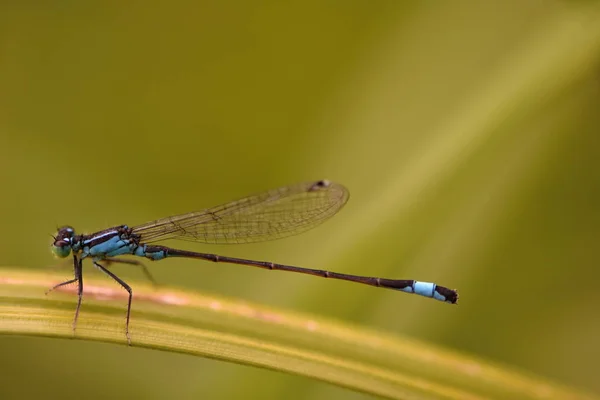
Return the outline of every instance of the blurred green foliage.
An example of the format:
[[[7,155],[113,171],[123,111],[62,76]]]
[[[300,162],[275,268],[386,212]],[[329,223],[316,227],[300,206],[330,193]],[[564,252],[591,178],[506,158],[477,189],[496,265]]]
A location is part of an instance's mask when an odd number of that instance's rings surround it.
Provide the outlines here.
[[[313,232],[278,242],[230,247],[182,245],[187,248],[358,274],[434,281],[461,290],[461,305],[454,307],[399,293],[309,277],[191,261],[163,262],[150,266],[161,282],[340,319],[383,331],[428,341],[594,392],[600,392],[597,369],[600,352],[600,316],[598,306],[600,211],[600,2],[525,1],[500,2],[268,2],[3,2],[0,6],[0,159],[2,264],[42,269],[54,264],[47,245],[56,226],[68,223],[85,232],[125,223],[133,225],[170,214],[211,206],[254,192],[298,181],[326,178],[344,183],[351,191],[351,200],[339,216]],[[308,379],[216,361],[103,344],[28,338],[0,337],[1,397],[104,398],[108,397],[361,399],[367,397]],[[114,270],[124,278],[140,277],[138,270],[122,267]]]

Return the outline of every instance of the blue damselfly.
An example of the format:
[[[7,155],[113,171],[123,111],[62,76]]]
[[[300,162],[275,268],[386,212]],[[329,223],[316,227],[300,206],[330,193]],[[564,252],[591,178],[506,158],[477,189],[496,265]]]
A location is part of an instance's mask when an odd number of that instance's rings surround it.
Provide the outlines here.
[[[432,283],[410,280],[400,280],[352,275],[266,262],[181,250],[154,244],[169,239],[179,239],[214,244],[259,242],[294,235],[308,230],[320,224],[337,213],[347,202],[349,194],[345,186],[325,180],[321,180],[278,188],[212,208],[157,220],[134,227],[122,225],[91,234],[76,234],[71,226],[61,227],[54,238],[52,250],[57,257],[65,258],[73,254],[74,278],[54,286],[48,292],[65,285],[77,283],[78,299],[73,322],[73,331],[75,331],[81,305],[83,290],[82,261],[87,258],[92,259],[93,265],[119,283],[129,293],[125,329],[126,337],[130,345],[129,324],[132,299],[132,288],[112,272],[106,268],[107,263],[141,264],[146,274],[151,278],[144,265],[137,261],[117,258],[123,255],[133,255],[156,261],[171,257],[181,257],[244,265],[273,270],[289,271],[348,281],[408,292],[454,304],[458,301],[457,291]]]

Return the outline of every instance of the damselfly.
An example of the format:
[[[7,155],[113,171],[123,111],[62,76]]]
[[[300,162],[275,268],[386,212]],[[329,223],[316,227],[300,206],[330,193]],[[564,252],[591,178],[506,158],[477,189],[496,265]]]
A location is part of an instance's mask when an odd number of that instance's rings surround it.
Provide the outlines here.
[[[107,268],[107,263],[142,264],[137,261],[116,258],[123,255],[133,255],[156,261],[171,257],[181,257],[244,265],[266,269],[296,272],[403,291],[454,304],[458,301],[457,291],[432,283],[410,280],[398,280],[352,275],[286,265],[263,261],[256,261],[176,249],[152,243],[169,239],[178,239],[215,244],[259,242],[294,235],[308,230],[320,224],[338,212],[348,200],[349,194],[344,186],[325,180],[282,187],[208,209],[160,219],[135,227],[121,225],[91,234],[76,234],[72,227],[66,226],[59,229],[52,245],[52,250],[57,257],[66,258],[72,253],[75,278],[53,286],[48,292],[65,285],[77,283],[78,299],[73,322],[73,331],[75,331],[82,300],[83,286],[82,261],[87,258],[92,260],[93,265],[119,283],[129,294],[127,307],[125,331],[127,340],[131,344],[129,326],[132,298],[132,288]]]

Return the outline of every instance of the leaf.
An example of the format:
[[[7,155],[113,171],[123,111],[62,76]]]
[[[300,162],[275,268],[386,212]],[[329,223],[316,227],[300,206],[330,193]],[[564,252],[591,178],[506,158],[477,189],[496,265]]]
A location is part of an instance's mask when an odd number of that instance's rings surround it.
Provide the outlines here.
[[[453,352],[414,341],[316,317],[203,294],[162,287],[155,289],[140,283],[135,283],[131,327],[132,345],[211,358],[306,376],[365,393],[393,399],[481,399],[485,398],[512,399],[588,399],[592,398],[537,379],[520,375]],[[69,287],[45,296],[45,290],[63,279],[59,275],[4,269],[0,272],[0,333],[7,334],[70,338],[108,342],[125,345],[124,324],[126,292],[104,280],[86,279],[83,305],[75,336],[71,327],[75,304],[75,287]]]

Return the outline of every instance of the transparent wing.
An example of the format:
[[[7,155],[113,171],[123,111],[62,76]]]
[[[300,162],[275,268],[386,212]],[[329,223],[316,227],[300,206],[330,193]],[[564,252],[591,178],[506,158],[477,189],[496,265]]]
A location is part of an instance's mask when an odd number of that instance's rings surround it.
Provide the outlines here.
[[[313,228],[334,215],[344,206],[350,196],[345,186],[324,180],[320,180],[283,187],[247,197],[229,203],[204,210],[165,218],[147,223],[133,228],[133,233],[140,235],[141,242],[148,243],[170,239],[177,239],[216,244],[260,242],[295,235]]]

